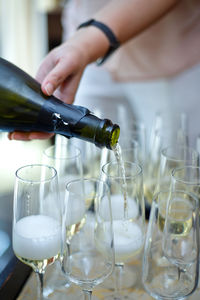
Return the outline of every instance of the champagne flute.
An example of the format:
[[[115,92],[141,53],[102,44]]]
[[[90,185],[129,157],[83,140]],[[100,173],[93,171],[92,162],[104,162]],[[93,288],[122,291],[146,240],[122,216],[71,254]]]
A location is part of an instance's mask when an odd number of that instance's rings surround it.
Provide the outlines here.
[[[169,197],[175,201],[180,201],[180,199],[184,199],[186,201],[193,199],[195,204],[195,207],[189,206],[188,214],[186,214],[191,216],[192,212],[195,212],[195,216],[197,216],[196,205],[196,200],[189,194],[184,191],[176,191],[172,192],[168,191],[161,191],[156,194],[152,202],[150,217],[146,237],[143,258],[143,264],[142,281],[147,292],[155,299],[177,299],[184,299],[193,293],[196,288],[198,280],[198,259],[199,253],[198,234],[199,230],[198,225],[198,218],[195,217],[192,232],[194,233],[193,237],[190,241],[195,248],[193,254],[193,258],[190,262],[187,256],[183,257],[183,262],[186,266],[187,272],[182,273],[182,264],[170,259],[166,256],[166,252],[163,246],[163,242],[168,243],[169,234],[168,236],[164,234],[165,222],[165,218],[168,218],[168,210],[163,210],[163,206],[162,204],[168,201]],[[174,209],[172,216],[176,216],[170,224],[171,229],[174,229],[172,234],[177,236],[177,229],[185,226],[185,220],[179,217],[179,210],[177,216]],[[179,243],[173,245],[173,251],[178,254]],[[185,244],[187,250],[191,246],[189,242],[188,248]]]
[[[58,183],[60,196],[64,201],[65,194],[65,190],[67,182],[76,179],[82,178],[83,174],[83,170],[81,153],[80,149],[75,146],[70,142],[64,142],[63,139],[57,139],[55,145],[51,146],[44,150],[43,155],[43,163],[49,165],[53,167],[57,170],[58,178]],[[72,291],[69,288],[66,292],[66,288],[70,287],[70,284],[66,279],[61,270],[59,260],[51,267],[50,274],[46,272],[45,280],[44,293],[46,296],[52,294],[57,290],[65,288],[65,293],[68,293],[68,298]],[[79,226],[74,227],[74,231],[73,234],[78,231],[78,227],[82,224],[81,220],[77,220],[77,224],[80,222]],[[68,247],[70,243],[69,235],[67,241]],[[78,213],[78,206],[77,211]]]
[[[54,263],[59,257],[61,249],[61,231],[63,208],[63,204],[59,197],[58,188],[57,171],[52,167],[45,165],[34,164],[36,165],[27,165],[20,168],[16,171],[14,194],[13,219],[13,249],[16,256],[24,263],[32,267],[37,276],[39,282],[38,289],[38,299],[44,299],[43,294],[43,276],[47,266]]]
[[[124,162],[121,166],[117,161],[107,163],[103,167],[101,177],[108,185],[111,191],[111,202],[113,221],[115,248],[115,272],[116,270],[115,278],[116,286],[114,295],[110,295],[110,299],[123,299],[121,287],[123,276],[126,272],[124,270],[124,263],[129,261],[137,255],[138,255],[142,252],[143,248],[145,234],[144,209],[143,184],[142,168],[138,164],[131,162]],[[125,299],[129,299],[127,295]]]
[[[102,161],[101,162],[101,166],[102,166],[110,161],[117,161],[122,167],[123,169],[123,162],[126,161],[137,163],[141,165],[142,164],[143,166],[144,162],[142,159],[142,154],[145,153],[141,150],[140,141],[140,140],[129,139],[125,138],[125,139],[121,138],[123,139],[120,139],[120,144],[118,144],[118,148],[117,148],[113,151],[109,151],[109,156],[106,160]],[[116,269],[121,271],[122,274],[116,278],[121,277],[120,283],[120,288],[121,290],[125,290],[129,288],[134,285],[137,279],[135,272],[133,272],[132,268],[126,266],[125,271],[124,273],[122,269],[118,268]],[[109,278],[102,286],[109,289],[113,287],[113,289],[115,288],[115,284],[116,282],[114,274],[113,275],[109,277]],[[102,158],[104,158],[103,156],[105,149],[103,149],[102,152]],[[143,136],[140,131],[139,137]]]
[[[90,179],[75,180],[68,183],[66,189],[66,198],[65,227],[69,235],[74,225],[77,221],[77,207],[79,207],[79,214],[84,216],[85,222],[76,235],[72,235],[70,241],[70,248],[66,248],[66,251],[64,252],[62,261],[63,271],[71,282],[81,287],[84,293],[84,299],[88,300],[92,298],[92,291],[95,286],[101,283],[112,273],[114,265],[113,231],[112,224],[111,210],[109,190],[106,184],[100,180],[90,178]]]

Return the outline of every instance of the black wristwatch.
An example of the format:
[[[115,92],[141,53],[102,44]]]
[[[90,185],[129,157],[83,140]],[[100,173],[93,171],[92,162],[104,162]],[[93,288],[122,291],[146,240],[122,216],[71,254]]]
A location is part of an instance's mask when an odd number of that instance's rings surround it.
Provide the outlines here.
[[[115,35],[109,27],[103,23],[95,20],[93,19],[91,19],[79,25],[77,29],[79,29],[83,27],[92,26],[94,26],[98,28],[105,34],[109,41],[110,45],[110,46],[107,52],[104,57],[98,59],[97,61],[97,65],[102,65],[115,50],[120,46],[120,42],[118,40]]]

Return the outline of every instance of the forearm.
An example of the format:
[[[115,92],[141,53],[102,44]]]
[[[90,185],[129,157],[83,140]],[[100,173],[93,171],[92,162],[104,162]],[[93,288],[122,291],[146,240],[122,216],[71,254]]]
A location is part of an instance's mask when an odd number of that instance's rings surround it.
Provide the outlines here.
[[[105,6],[93,16],[96,20],[100,21],[110,27],[120,42],[122,44],[135,36],[140,33],[152,24],[158,20],[164,15],[168,13],[180,0],[113,0]],[[91,26],[81,29],[83,35],[86,35],[83,39],[83,43],[87,44],[88,54],[88,59],[90,63],[94,61],[105,54],[108,49],[109,45],[108,41],[106,37],[99,29]]]

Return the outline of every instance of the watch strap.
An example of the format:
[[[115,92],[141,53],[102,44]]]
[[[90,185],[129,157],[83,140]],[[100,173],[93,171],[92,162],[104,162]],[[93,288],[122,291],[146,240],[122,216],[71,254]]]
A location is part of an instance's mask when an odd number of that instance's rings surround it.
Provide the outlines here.
[[[83,23],[78,26],[78,29],[89,26],[94,26],[100,29],[106,36],[109,41],[109,43],[110,45],[108,50],[105,55],[97,60],[97,65],[102,65],[115,50],[120,46],[120,42],[118,40],[115,35],[109,27],[103,23],[94,19],[91,19]]]

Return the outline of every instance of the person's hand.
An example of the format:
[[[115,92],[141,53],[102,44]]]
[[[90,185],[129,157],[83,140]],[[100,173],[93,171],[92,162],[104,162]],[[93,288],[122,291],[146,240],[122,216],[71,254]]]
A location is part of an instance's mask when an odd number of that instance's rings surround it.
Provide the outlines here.
[[[76,33],[75,37],[64,43],[50,52],[46,57],[42,63],[36,75],[36,79],[41,83],[41,88],[44,94],[49,96],[53,94],[58,98],[66,103],[70,104],[73,103],[76,92],[83,72],[88,62],[87,51],[81,47],[81,43],[78,38]]]
[[[76,92],[83,72],[85,68],[89,61],[87,54],[86,49],[81,42],[81,38],[78,32],[73,38],[57,47],[50,52],[45,58],[40,66],[38,71],[36,75],[36,79],[41,83],[41,88],[44,94],[49,96],[53,94],[58,98],[66,103],[70,104],[73,103]],[[21,140],[44,139],[49,138],[53,136],[53,134],[46,133],[42,132],[12,132],[7,135],[9,139]]]

